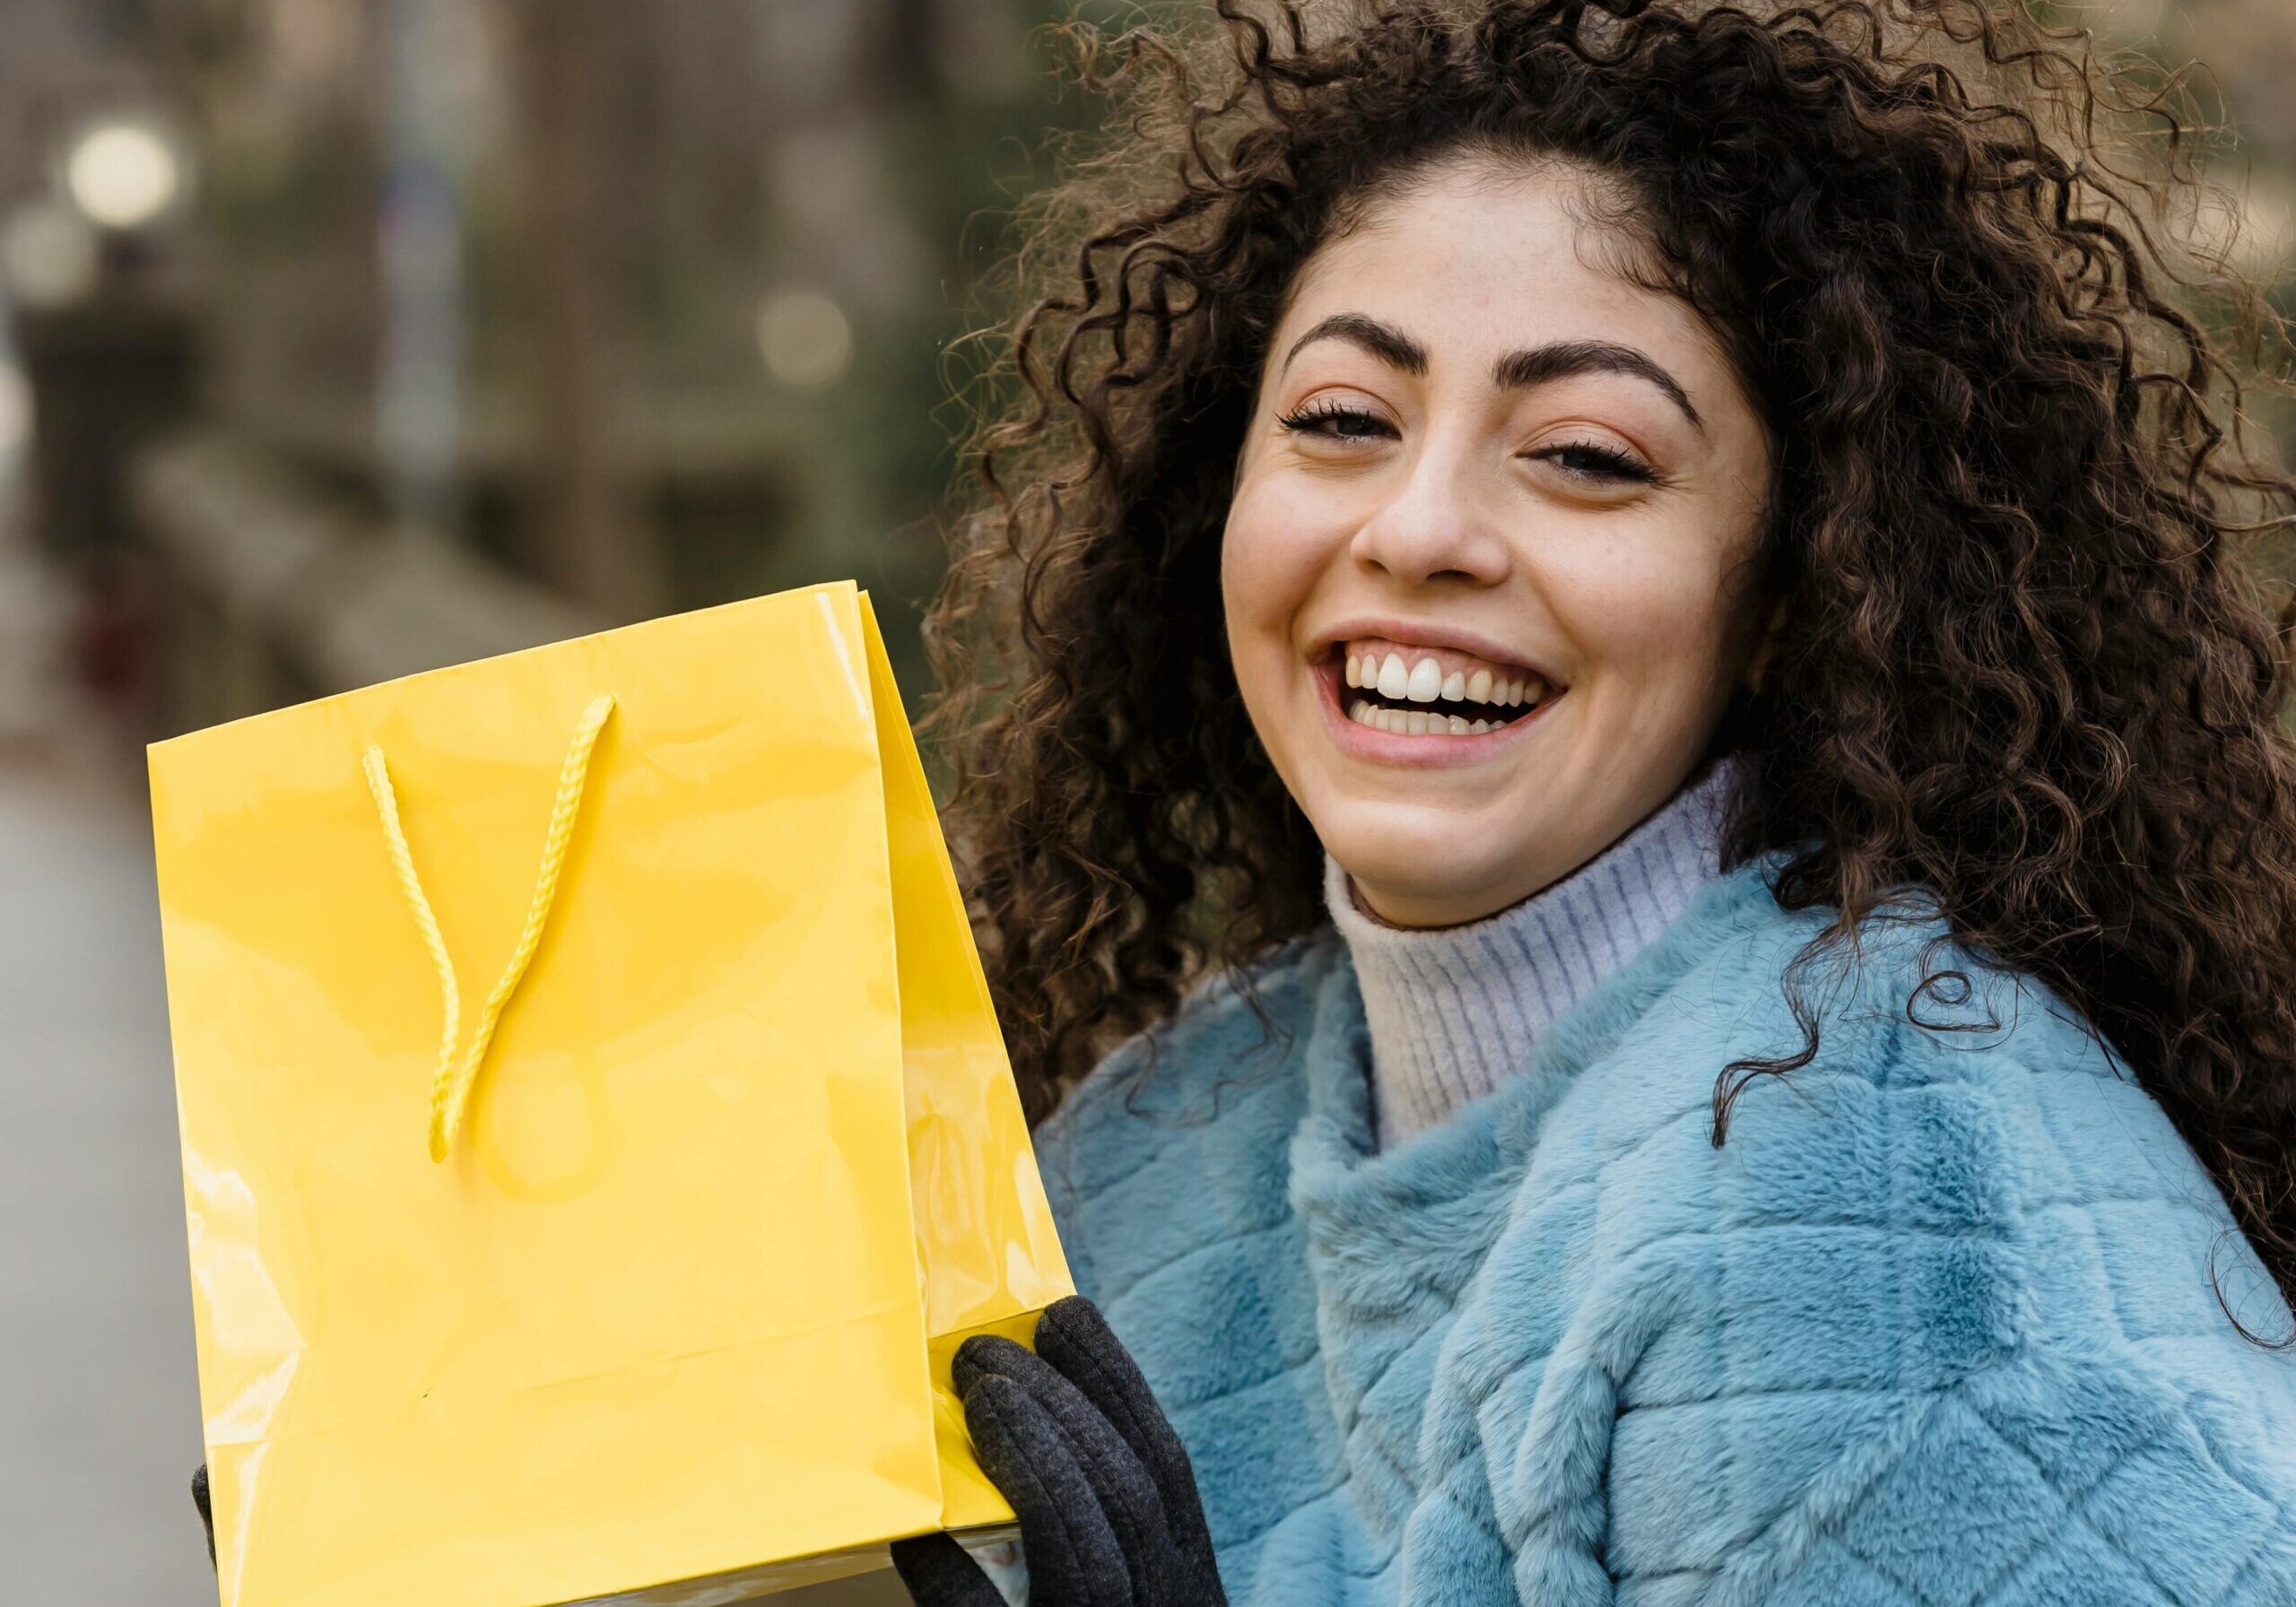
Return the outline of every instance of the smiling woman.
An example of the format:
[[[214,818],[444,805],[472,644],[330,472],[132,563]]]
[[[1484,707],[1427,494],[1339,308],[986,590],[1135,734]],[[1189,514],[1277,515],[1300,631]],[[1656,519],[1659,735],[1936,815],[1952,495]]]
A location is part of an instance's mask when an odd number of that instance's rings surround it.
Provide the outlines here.
[[[1759,668],[1753,556],[1771,470],[1764,426],[1721,343],[1681,297],[1646,288],[1608,265],[1638,244],[1586,219],[1602,179],[1590,168],[1475,152],[1430,164],[1358,209],[1350,230],[1315,255],[1292,287],[1247,426],[1221,552],[1228,643],[1241,698],[1267,758],[1369,911],[1399,925],[1456,925],[1512,906],[1584,864],[1681,788],[1734,692]],[[1540,684],[1533,713],[1476,734],[1464,707],[1427,717],[1450,675],[1475,673],[1507,689]],[[1381,671],[1368,697],[1343,700],[1344,659],[1378,654]]]
[[[2243,452],[2234,364],[2184,308],[2187,291],[2260,311],[2247,286],[2155,248],[2150,221],[2189,207],[2188,177],[2141,165],[2115,121],[2163,104],[2019,13],[1970,0],[1712,5],[1704,0],[1222,1],[1205,36],[1083,37],[1093,81],[1125,96],[1118,139],[1056,192],[1013,334],[1014,407],[978,441],[983,490],[936,617],[958,846],[1071,1267],[1107,1327],[1065,1316],[1043,1366],[989,1347],[960,1355],[969,1423],[1020,1516],[1036,1603],[1857,1606],[2296,1602],[2296,774],[2279,637],[2238,557],[2240,538],[2296,520],[2296,481]],[[923,1602],[986,1600],[970,1565],[929,1541],[900,1553]]]

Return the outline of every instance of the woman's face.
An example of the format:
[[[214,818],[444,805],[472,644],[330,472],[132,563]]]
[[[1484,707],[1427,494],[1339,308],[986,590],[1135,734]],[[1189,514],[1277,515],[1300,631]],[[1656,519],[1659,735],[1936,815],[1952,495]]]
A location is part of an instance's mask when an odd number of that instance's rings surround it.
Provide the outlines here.
[[[1398,925],[1439,925],[1476,919],[1526,898],[1583,864],[1664,802],[1689,775],[1758,652],[1760,600],[1735,572],[1752,553],[1770,468],[1766,431],[1713,331],[1688,305],[1620,276],[1618,243],[1573,217],[1583,171],[1464,157],[1431,168],[1307,263],[1269,346],[1225,530],[1222,580],[1232,662],[1250,718],[1283,779],[1371,912]]]

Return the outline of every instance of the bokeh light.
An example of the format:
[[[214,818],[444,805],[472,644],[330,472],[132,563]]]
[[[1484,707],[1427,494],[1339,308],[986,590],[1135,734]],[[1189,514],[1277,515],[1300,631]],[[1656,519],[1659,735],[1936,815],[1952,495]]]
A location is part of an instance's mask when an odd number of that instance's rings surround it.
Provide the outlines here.
[[[852,357],[852,326],[841,308],[827,296],[811,290],[787,290],[767,298],[757,317],[758,343],[767,369],[777,380],[796,390],[817,390],[833,384],[846,373]]]
[[[24,308],[38,310],[63,306],[85,297],[96,281],[99,265],[98,242],[93,230],[82,215],[59,202],[43,197],[15,210],[0,227],[0,277],[11,299]]]
[[[9,462],[18,456],[29,442],[32,422],[31,394],[23,370],[13,362],[0,360],[0,473],[4,473]]]
[[[124,230],[147,227],[173,207],[181,195],[184,181],[183,162],[173,143],[151,125],[130,119],[94,125],[74,143],[65,161],[65,184],[74,203],[90,220],[102,227]]]

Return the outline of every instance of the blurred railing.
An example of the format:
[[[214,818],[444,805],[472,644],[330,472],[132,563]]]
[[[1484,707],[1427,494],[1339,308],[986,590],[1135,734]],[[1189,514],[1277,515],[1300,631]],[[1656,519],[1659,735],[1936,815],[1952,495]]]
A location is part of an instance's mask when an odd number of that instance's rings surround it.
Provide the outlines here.
[[[180,732],[291,702],[596,630],[609,623],[555,593],[511,575],[433,534],[394,529],[361,504],[320,487],[248,439],[222,429],[197,427],[164,438],[141,452],[130,470],[130,516],[143,547],[156,566],[156,718],[163,733]]]

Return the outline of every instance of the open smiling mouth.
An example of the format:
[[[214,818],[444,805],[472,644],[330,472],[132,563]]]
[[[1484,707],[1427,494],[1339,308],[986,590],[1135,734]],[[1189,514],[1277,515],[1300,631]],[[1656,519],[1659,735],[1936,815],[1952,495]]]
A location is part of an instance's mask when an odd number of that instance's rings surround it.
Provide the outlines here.
[[[1494,664],[1459,653],[1344,642],[1336,650],[1340,659],[1339,707],[1349,718],[1370,728],[1398,735],[1463,737],[1486,734],[1527,717],[1562,691],[1527,669]]]

